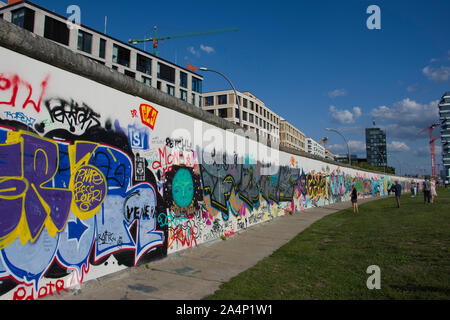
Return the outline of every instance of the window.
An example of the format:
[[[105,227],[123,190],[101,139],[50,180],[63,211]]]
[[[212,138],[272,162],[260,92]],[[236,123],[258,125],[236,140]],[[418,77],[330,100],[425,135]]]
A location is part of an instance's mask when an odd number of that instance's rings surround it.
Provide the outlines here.
[[[99,50],[99,57],[104,58],[105,58],[106,54],[105,56],[106,50],[106,40],[104,39],[100,39]]]
[[[11,22],[16,25],[25,29],[31,32],[35,31],[34,30],[34,16],[35,12],[32,10],[28,8],[20,8],[22,9],[18,9],[11,12],[12,14]]]
[[[198,79],[199,78],[192,77],[192,90],[199,93],[202,93],[202,80]]]
[[[161,82],[159,81],[157,81],[157,89],[160,90],[161,90]]]
[[[128,70],[125,70],[124,73],[125,75],[134,79],[135,79],[135,73]]]
[[[207,96],[209,97],[205,97],[205,106],[213,106],[214,104],[214,96]]]
[[[180,89],[180,99],[187,102],[187,91]]]
[[[243,114],[243,120],[246,121],[247,121],[247,112],[244,111]]]
[[[201,109],[202,105],[202,98],[200,95],[198,101],[198,105]]]
[[[250,113],[249,116],[249,122],[253,123],[254,122],[254,118],[253,114]]]
[[[220,108],[222,109],[218,109],[219,115],[218,113],[219,117],[223,118],[227,118],[227,108]]]
[[[113,57],[112,59],[114,63],[117,63],[127,67],[129,67],[130,63],[130,50],[127,49],[119,46],[115,44],[113,44]]]
[[[248,105],[247,101],[248,100],[244,98],[243,101],[243,107],[246,108],[247,108]]]
[[[180,86],[184,88],[187,88],[187,74],[184,72],[180,71]]]
[[[69,33],[70,35],[69,29],[66,24],[66,23],[59,21],[48,16],[46,16],[45,19],[44,33],[44,37],[46,38],[65,45],[68,46],[69,44]]]
[[[235,118],[239,119],[240,118],[239,115],[239,109],[235,109]]]
[[[192,93],[191,98],[191,102],[194,106],[195,105],[196,97],[194,93]]]
[[[78,33],[78,50],[90,53],[92,52],[92,34],[86,32],[81,30],[79,30]]]
[[[174,96],[175,92],[174,91],[174,87],[170,85],[167,85],[167,93],[173,96]]]
[[[142,55],[138,54],[137,53],[137,58],[136,69],[141,72],[151,75],[151,59]]]
[[[250,110],[252,110],[253,112],[254,108],[254,102],[252,101],[250,101]]]
[[[227,95],[219,95],[218,98],[218,104],[220,105],[227,104]]]
[[[172,83],[175,83],[175,69],[171,67],[164,64],[158,62],[158,70],[157,74],[158,78]]]
[[[151,86],[151,78],[149,78],[144,76],[143,75],[141,79],[142,83],[143,83],[149,86]]]

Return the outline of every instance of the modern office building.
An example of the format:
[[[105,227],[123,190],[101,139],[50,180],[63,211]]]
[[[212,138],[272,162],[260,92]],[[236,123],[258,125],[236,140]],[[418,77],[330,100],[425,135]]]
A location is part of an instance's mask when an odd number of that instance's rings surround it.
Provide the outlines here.
[[[280,122],[280,117],[271,110],[259,99],[250,92],[237,92],[239,103],[242,113],[242,125],[244,129],[252,130],[259,136],[261,136],[273,142],[279,143],[280,139],[280,134],[279,130]],[[207,92],[203,93],[203,101],[202,106],[204,110],[209,112],[236,124],[239,124],[239,111],[234,92],[231,88],[230,90],[226,90],[211,92]]]
[[[10,1],[8,5],[0,3],[0,18],[17,25],[37,35],[51,40],[58,44],[84,56],[135,79],[201,108],[202,88],[203,77],[192,70],[184,68],[95,30],[83,25],[76,26],[70,25],[68,18],[41,7],[29,1]]]
[[[442,153],[444,170],[445,180],[450,181],[450,91],[445,93],[444,94],[439,103],[439,111],[441,123],[441,131]]]
[[[366,152],[367,162],[373,166],[382,167],[387,167],[387,159],[386,136],[386,132],[378,128],[372,127],[374,128],[366,128],[365,132],[366,136]]]
[[[307,138],[306,140],[307,146],[307,152],[313,155],[323,158],[325,158],[326,154],[324,146],[323,146],[311,138]]]
[[[286,120],[280,117],[280,145],[281,145],[302,151],[307,152],[306,147],[306,137],[304,133],[291,124]]]

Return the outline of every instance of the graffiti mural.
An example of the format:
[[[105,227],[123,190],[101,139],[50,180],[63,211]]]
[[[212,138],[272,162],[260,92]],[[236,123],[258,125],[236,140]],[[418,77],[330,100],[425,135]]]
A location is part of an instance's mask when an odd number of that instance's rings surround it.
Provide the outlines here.
[[[182,126],[191,134],[195,120],[189,116],[138,98],[20,55],[0,47],[0,53],[5,59],[0,59],[0,208],[0,299],[37,299],[50,295],[56,295],[93,278],[143,264],[180,250],[191,248],[212,240],[227,238],[256,224],[287,214],[299,214],[307,208],[350,200],[351,187],[354,183],[362,197],[384,196],[395,177],[353,170],[281,152],[279,164],[269,174],[266,169],[271,163],[235,146],[223,151],[214,148],[212,161],[202,161],[203,148],[191,137],[173,133]],[[11,66],[5,61],[18,61],[17,66]],[[406,190],[408,182],[401,180]],[[214,127],[204,124],[206,130]]]

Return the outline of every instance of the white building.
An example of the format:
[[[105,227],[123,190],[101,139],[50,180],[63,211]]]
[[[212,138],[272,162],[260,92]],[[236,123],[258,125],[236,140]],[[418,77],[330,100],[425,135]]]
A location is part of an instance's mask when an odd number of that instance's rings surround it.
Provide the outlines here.
[[[307,152],[313,155],[323,158],[325,158],[326,155],[325,148],[320,144],[311,138],[307,138],[306,140],[307,144]]]
[[[194,105],[201,107],[202,85],[203,77],[195,72],[177,65],[95,30],[83,25],[77,27],[69,28],[68,17],[62,16],[28,1],[12,1],[8,5],[0,3],[0,18],[17,25],[37,35],[51,40],[60,45],[72,50],[108,67],[135,79]]]
[[[280,118],[280,145],[281,145],[302,151],[307,152],[306,137],[304,133],[293,125],[283,118]]]
[[[237,92],[239,103],[242,113],[242,126],[246,129],[256,132],[256,134],[274,142],[279,143],[280,139],[280,134],[279,130],[280,122],[280,117],[271,110],[259,99],[250,92]],[[203,101],[202,105],[204,110],[209,112],[236,124],[239,124],[239,111],[234,92],[231,88],[230,90],[226,90],[211,92],[207,92],[203,93]]]

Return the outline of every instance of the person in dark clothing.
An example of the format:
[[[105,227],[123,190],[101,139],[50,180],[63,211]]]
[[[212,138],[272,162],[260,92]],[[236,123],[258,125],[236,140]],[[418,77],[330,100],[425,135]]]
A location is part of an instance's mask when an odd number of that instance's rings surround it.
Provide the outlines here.
[[[425,203],[430,203],[431,197],[431,184],[428,178],[427,177],[423,183],[424,202]]]
[[[395,194],[397,205],[398,208],[400,208],[400,198],[402,190],[402,188],[398,181],[395,181],[395,186],[394,184],[393,188],[392,188]]]
[[[353,205],[353,209],[354,213],[359,213],[358,205],[357,200],[357,192],[356,187],[353,183],[352,187],[351,200],[351,201]]]

